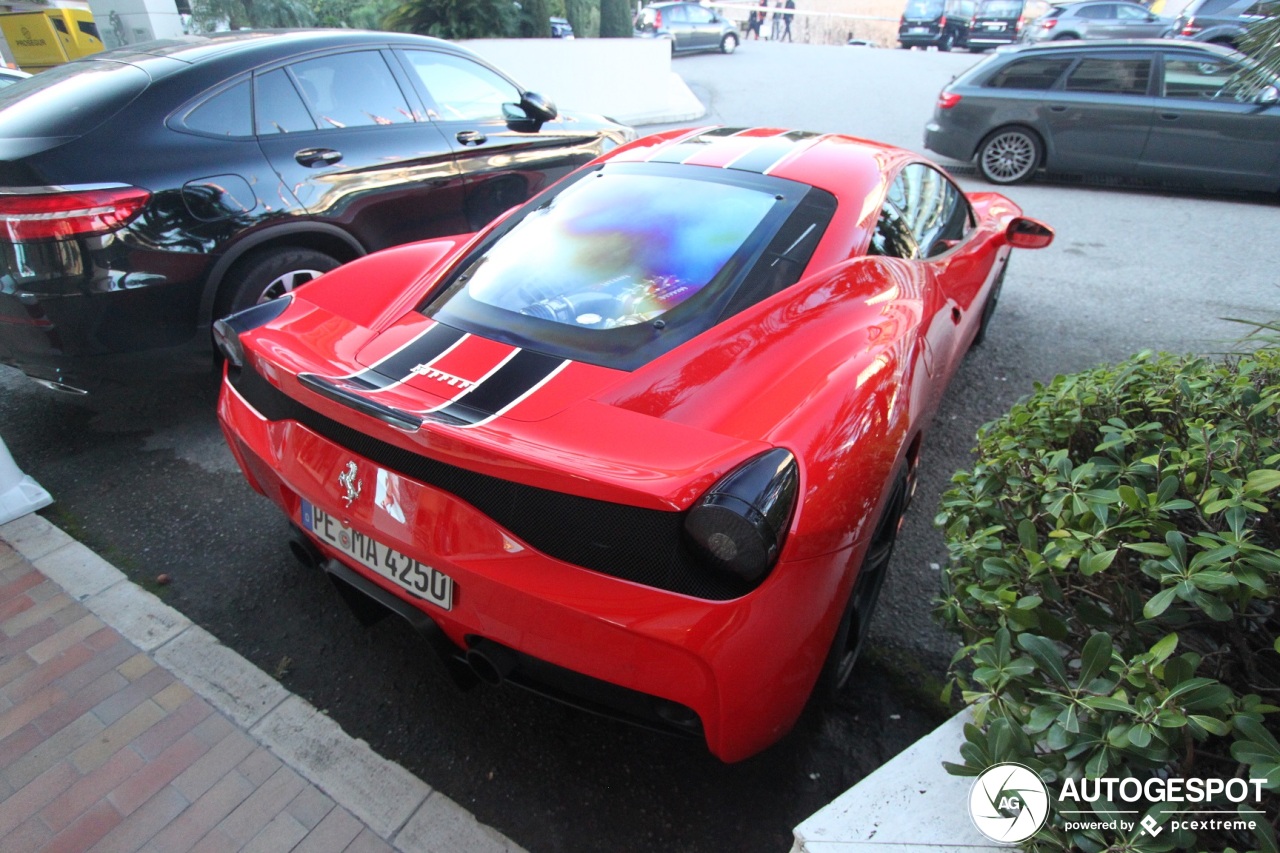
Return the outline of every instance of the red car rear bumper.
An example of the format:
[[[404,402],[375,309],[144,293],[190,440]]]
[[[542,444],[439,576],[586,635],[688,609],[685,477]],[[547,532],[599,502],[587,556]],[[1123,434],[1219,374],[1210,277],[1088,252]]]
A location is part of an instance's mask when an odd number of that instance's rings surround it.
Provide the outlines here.
[[[450,610],[416,596],[312,535],[324,554],[429,617],[460,651],[495,642],[524,656],[651,699],[656,717],[680,719],[682,707],[694,711],[710,751],[724,761],[740,761],[776,741],[791,728],[804,706],[824,660],[848,590],[841,587],[848,551],[799,562],[781,562],[759,588],[735,600],[709,601],[611,577],[548,556],[521,541],[471,505],[442,490],[389,471],[293,421],[267,421],[227,384],[223,386],[218,415],[236,458],[253,486],[281,506],[300,527],[304,500],[350,528],[449,576],[454,586]],[[338,478],[355,461],[361,494],[346,506]],[[538,679],[538,666],[523,666],[525,679]]]

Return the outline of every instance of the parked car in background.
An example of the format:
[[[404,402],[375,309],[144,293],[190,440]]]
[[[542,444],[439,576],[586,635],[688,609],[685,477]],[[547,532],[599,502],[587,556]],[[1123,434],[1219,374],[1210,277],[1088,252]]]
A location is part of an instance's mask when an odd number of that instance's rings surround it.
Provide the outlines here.
[[[968,30],[967,45],[972,52],[979,52],[1001,45],[1017,41],[1028,20],[1036,15],[1047,6],[1043,4],[1036,5],[1040,0],[977,0]]]
[[[1079,2],[1054,4],[1044,13],[1023,28],[1020,40],[1027,42],[1080,39],[1148,38],[1163,37],[1173,31],[1174,19],[1156,15],[1138,3],[1109,0],[1086,0]]]
[[[999,185],[1028,180],[1040,167],[1057,172],[1142,178],[1208,187],[1280,192],[1280,80],[1266,74],[1262,82],[1246,69],[1264,73],[1248,58],[1223,46],[1160,38],[1156,40],[1043,43],[998,51],[943,88],[931,120],[925,128],[925,146],[943,156],[966,161],[976,159],[982,176]]]
[[[553,38],[573,39],[575,35],[570,23],[566,18],[558,17],[550,17],[550,23],[551,33]]]
[[[1248,25],[1265,17],[1269,0],[1192,0],[1176,18],[1173,34],[1178,37],[1237,47]]]
[[[0,361],[62,390],[83,391],[101,377],[148,377],[165,366],[211,359],[210,325],[219,316],[272,297],[360,255],[399,243],[477,229],[581,164],[634,136],[631,129],[591,116],[560,117],[549,100],[527,91],[473,53],[443,41],[411,35],[332,30],[328,31],[246,31],[144,43],[94,55],[47,71],[0,91]]]
[[[974,0],[908,0],[900,21],[898,40],[901,47],[934,47],[946,52],[953,47],[966,47],[970,19],[974,9]]]
[[[944,172],[912,152],[848,137],[766,129],[706,128],[666,132],[619,149],[554,186],[474,238],[422,242],[364,258],[290,295],[218,322],[227,365],[218,414],[233,453],[252,486],[278,504],[297,530],[289,546],[304,561],[404,617],[430,638],[460,679],[521,686],[641,725],[702,740],[724,762],[743,760],[784,736],[814,693],[829,699],[851,681],[910,497],[924,431],[967,350],[985,333],[1013,249],[1049,246],[1054,233],[996,192],[965,194]]]
[[[0,66],[0,88],[6,87],[31,76],[28,72],[17,69]]]
[[[673,53],[680,53],[717,50],[723,53],[733,53],[739,45],[739,34],[734,23],[711,9],[692,2],[651,3],[640,10],[633,22],[634,36],[642,38],[654,38],[668,40]]]

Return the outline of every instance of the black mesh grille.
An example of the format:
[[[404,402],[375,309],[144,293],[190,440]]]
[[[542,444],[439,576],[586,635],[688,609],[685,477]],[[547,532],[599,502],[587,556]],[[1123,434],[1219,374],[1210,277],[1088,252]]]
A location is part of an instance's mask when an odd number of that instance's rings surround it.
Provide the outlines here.
[[[280,391],[250,368],[230,378],[237,391],[269,421],[292,420],[335,443],[390,470],[459,497],[538,550],[557,559],[607,575],[674,592],[709,600],[727,600],[747,593],[752,587],[734,578],[718,575],[700,565],[682,542],[684,513],[648,509],[585,498],[521,484],[454,466],[387,443],[318,413]]]

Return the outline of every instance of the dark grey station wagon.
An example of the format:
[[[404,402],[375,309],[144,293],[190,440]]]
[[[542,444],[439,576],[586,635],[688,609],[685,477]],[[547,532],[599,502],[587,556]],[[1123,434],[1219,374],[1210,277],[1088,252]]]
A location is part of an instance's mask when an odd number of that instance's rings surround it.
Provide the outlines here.
[[[945,86],[925,131],[925,147],[943,156],[966,161],[975,159],[982,176],[999,185],[1027,180],[1039,169],[1064,173],[1134,177],[1215,188],[1280,191],[1280,80],[1261,72],[1251,73],[1251,60],[1225,47],[1182,40],[1147,40],[1047,43],[1001,50]]]

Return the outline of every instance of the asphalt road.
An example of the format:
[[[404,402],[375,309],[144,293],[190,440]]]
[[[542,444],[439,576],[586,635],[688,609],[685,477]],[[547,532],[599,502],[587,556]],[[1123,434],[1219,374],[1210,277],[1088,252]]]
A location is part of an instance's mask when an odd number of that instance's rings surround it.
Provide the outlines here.
[[[132,389],[79,406],[36,387],[11,370],[0,368],[0,432],[21,466],[56,496],[48,516],[334,719],[533,852],[786,850],[791,827],[929,729],[946,713],[936,699],[954,643],[933,623],[929,613],[946,547],[931,521],[950,473],[967,464],[975,430],[1041,381],[1145,349],[1214,352],[1228,348],[1243,330],[1222,317],[1275,317],[1280,296],[1273,258],[1277,235],[1275,201],[1041,180],[1007,192],[1029,213],[1058,228],[1053,247],[1016,256],[987,343],[973,351],[961,369],[926,440],[917,502],[909,514],[874,629],[877,651],[860,664],[855,686],[837,708],[807,718],[792,736],[762,755],[734,766],[722,766],[698,747],[574,712],[509,688],[459,694],[407,629],[391,619],[365,630],[348,615],[326,582],[295,563],[285,547],[286,523],[273,506],[250,491],[231,462],[214,419],[215,384],[211,377],[189,377],[158,388]],[[852,133],[915,148],[940,86],[977,59],[969,55],[749,43],[735,55],[680,58],[674,66],[709,106],[711,123],[760,124]],[[968,190],[990,189],[971,177],[961,177]],[[174,580],[161,588],[152,581],[163,572]]]

